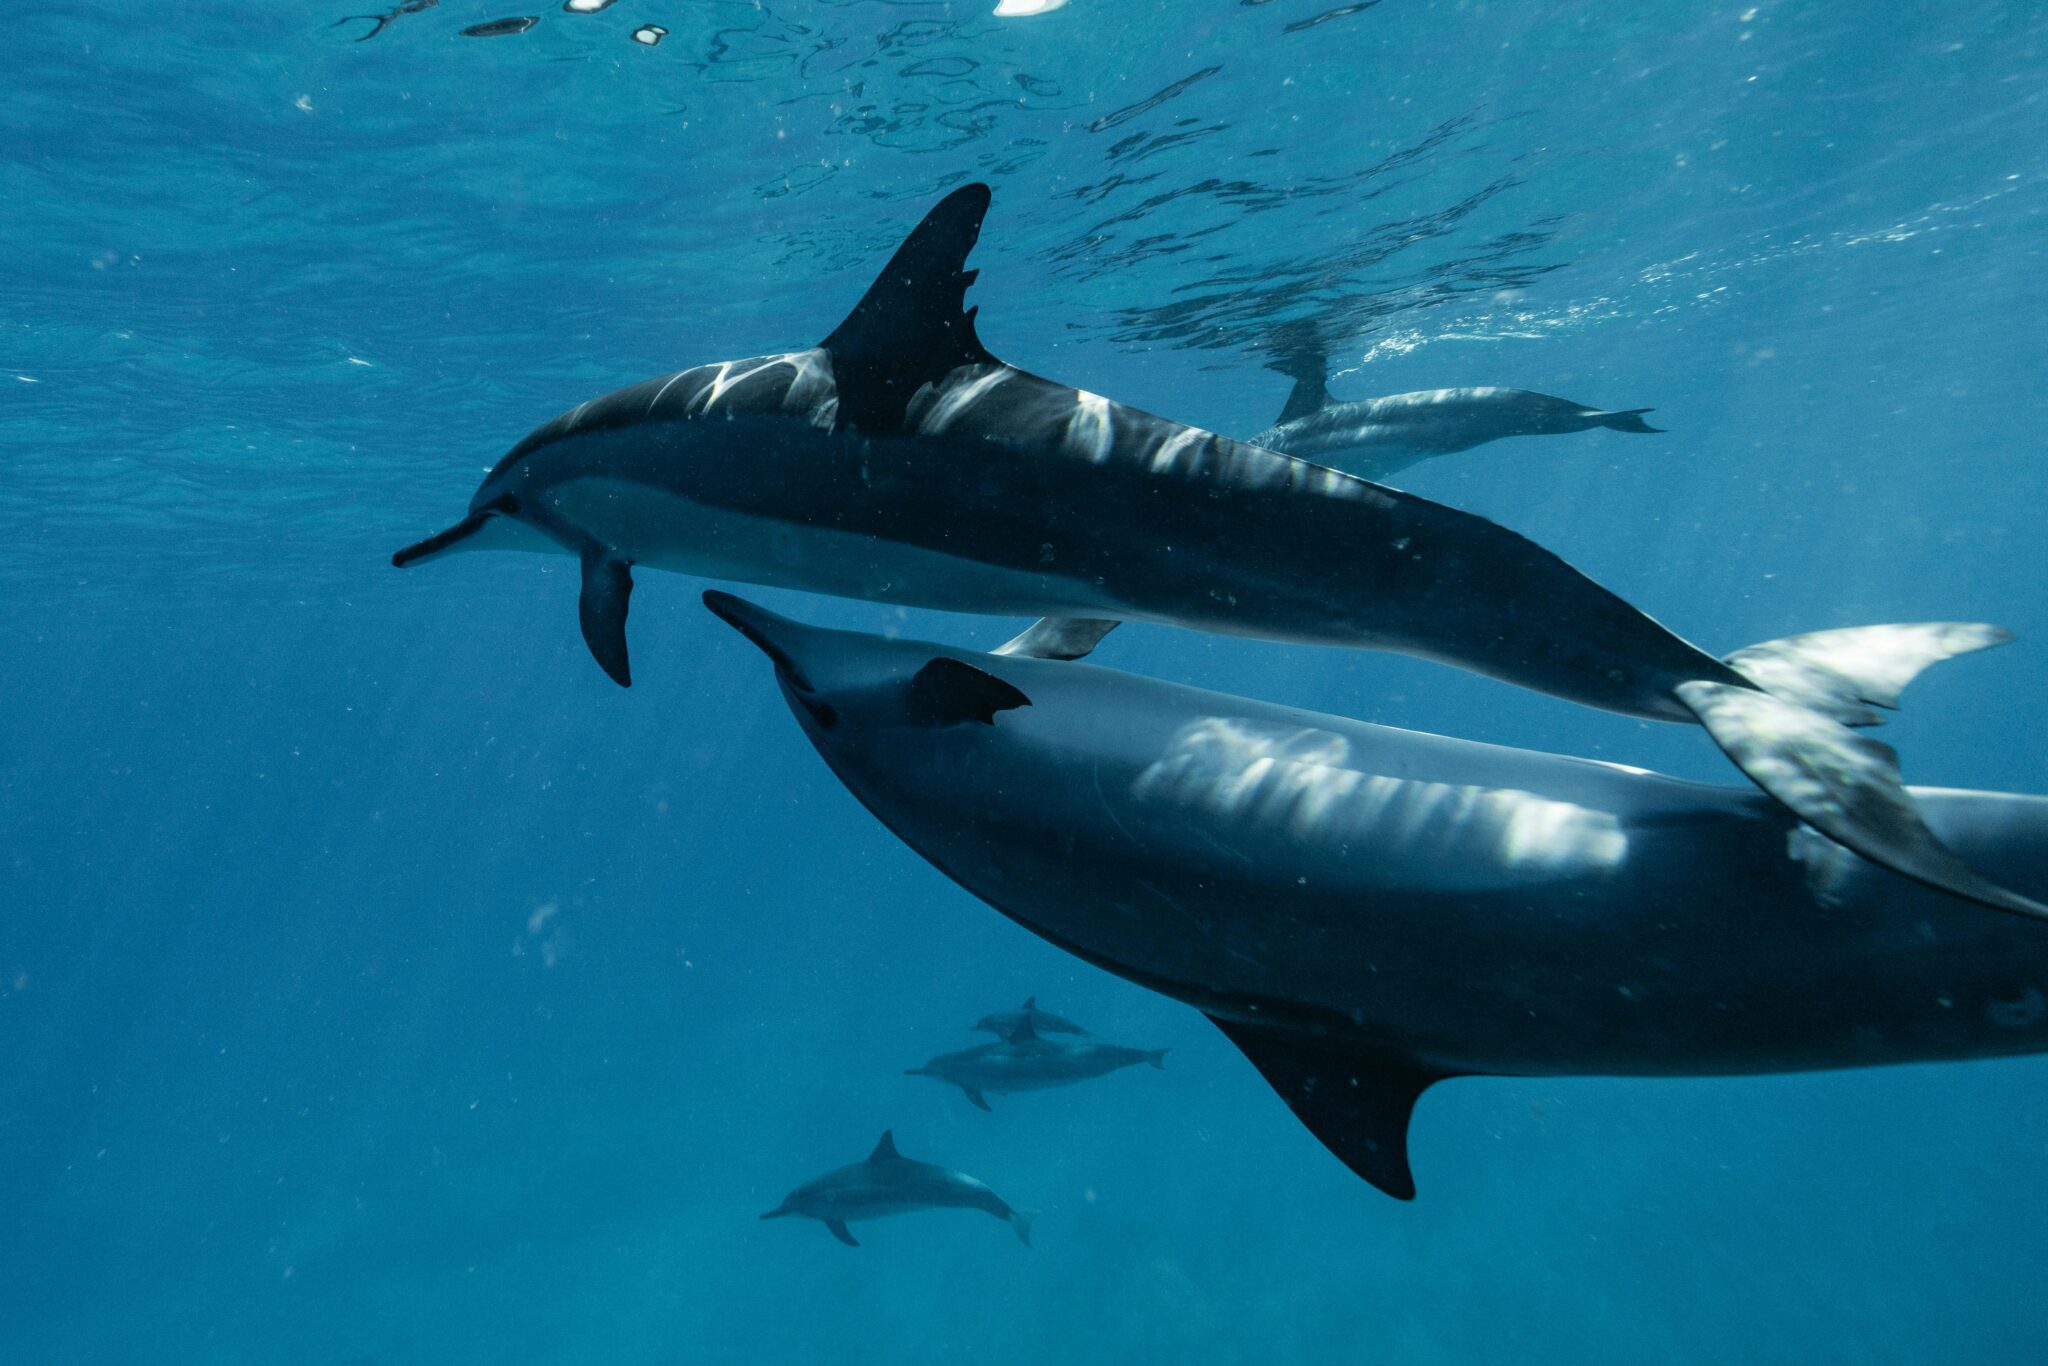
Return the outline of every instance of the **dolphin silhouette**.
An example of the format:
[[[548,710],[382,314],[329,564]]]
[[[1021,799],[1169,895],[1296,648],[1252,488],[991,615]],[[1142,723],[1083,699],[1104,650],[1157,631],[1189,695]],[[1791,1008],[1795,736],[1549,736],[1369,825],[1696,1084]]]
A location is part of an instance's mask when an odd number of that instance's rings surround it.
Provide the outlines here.
[[[1888,747],[1855,736],[1925,663],[2007,639],[1997,627],[1945,623],[1822,633],[1754,646],[1722,660],[1705,653],[1530,541],[1481,518],[1311,463],[1168,421],[1006,366],[982,346],[963,296],[976,273],[965,268],[991,197],[979,183],[949,193],[906,239],[852,313],[812,349],[696,367],[588,401],[528,435],[486,476],[461,522],[393,555],[401,568],[460,550],[492,547],[568,553],[581,559],[580,626],[594,657],[620,685],[631,682],[625,629],[635,564],[945,610],[1047,617],[1004,648],[1013,653],[1078,658],[1125,617],[1269,639],[1403,651],[1630,716],[1701,724],[1746,774],[1831,837],[1890,868],[2006,909],[2048,916],[2048,909],[1986,882],[1939,845],[1911,808]]]
[[[907,1075],[930,1076],[960,1088],[972,1105],[989,1111],[986,1093],[1003,1094],[1060,1087],[1099,1077],[1124,1068],[1144,1064],[1163,1069],[1167,1049],[1145,1050],[1099,1043],[1069,1043],[1041,1038],[1027,1025],[1019,1025],[998,1042],[940,1055],[917,1068],[907,1070]]]
[[[983,1017],[972,1027],[976,1031],[993,1033],[1006,1039],[1024,1029],[1039,1035],[1057,1033],[1086,1035],[1090,1032],[1069,1019],[1040,1009],[1032,995],[1016,1011],[998,1012]]]
[[[1014,1209],[976,1178],[941,1166],[902,1157],[896,1149],[892,1131],[885,1131],[866,1160],[833,1170],[794,1189],[776,1209],[761,1214],[762,1220],[796,1216],[818,1219],[842,1244],[859,1246],[848,1227],[849,1223],[935,1208],[977,1209],[1009,1223],[1021,1241],[1029,1246],[1032,1214]]]
[[[2048,927],[1989,914],[1877,867],[1810,830],[1783,806],[1751,790],[1685,782],[1621,766],[1392,729],[1102,669],[803,626],[720,592],[706,602],[770,656],[785,701],[832,771],[884,825],[953,880],[1018,923],[1085,960],[1206,1012],[1332,1153],[1388,1194],[1413,1197],[1405,1134],[1415,1101],[1434,1082],[1461,1075],[1706,1075],[1774,1072],[2048,1052]],[[2048,798],[1916,789],[1933,828],[1972,860],[2037,895],[2048,892]]]

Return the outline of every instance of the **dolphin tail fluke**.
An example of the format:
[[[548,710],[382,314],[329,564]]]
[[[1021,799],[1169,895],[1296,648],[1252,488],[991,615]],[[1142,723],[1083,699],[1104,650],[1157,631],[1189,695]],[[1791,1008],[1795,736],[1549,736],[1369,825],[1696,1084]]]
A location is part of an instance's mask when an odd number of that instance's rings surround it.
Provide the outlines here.
[[[1027,1247],[1032,1246],[1030,1236],[1036,1212],[1012,1209],[1008,1219],[1020,1241]]]
[[[1415,1186],[1407,1155],[1407,1129],[1416,1102],[1427,1087],[1452,1075],[1396,1060],[1372,1059],[1303,1042],[1260,1028],[1209,1016],[1320,1142],[1353,1172],[1400,1201],[1414,1199]]]
[[[2011,641],[2011,632],[1991,624],[1960,622],[1922,622],[1889,624],[1822,631],[1763,642],[1728,654],[1722,661],[1767,692],[1851,726],[1878,724],[1884,719],[1874,708],[1894,709],[1904,688],[1930,664]]]
[[[2005,911],[2048,920],[2048,907],[1994,884],[1956,857],[1928,828],[1904,786],[1892,748],[1820,713],[1765,692],[1705,680],[1679,684],[1676,694],[1742,772],[1814,829],[1879,866],[1937,889]]]
[[[582,578],[579,605],[579,621],[586,644],[599,665],[621,687],[632,686],[625,629],[633,583],[628,563],[595,550],[585,552],[582,558]]]
[[[1640,415],[1655,410],[1651,408],[1597,412],[1587,415],[1600,426],[1617,431],[1641,434],[1663,434],[1667,429],[1657,428],[1643,421]]]
[[[1171,1049],[1159,1049],[1145,1052],[1144,1061],[1155,1069],[1164,1070],[1163,1059]]]

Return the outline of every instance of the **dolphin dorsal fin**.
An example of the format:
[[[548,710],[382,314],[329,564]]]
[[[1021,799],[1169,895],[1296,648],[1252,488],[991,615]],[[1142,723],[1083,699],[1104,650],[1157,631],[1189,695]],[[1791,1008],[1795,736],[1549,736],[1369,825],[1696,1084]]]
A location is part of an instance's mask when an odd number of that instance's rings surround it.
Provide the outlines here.
[[[893,1140],[893,1130],[886,1130],[881,1137],[867,1160],[871,1162],[900,1158]]]
[[[1026,998],[1021,1008],[1022,1011],[1028,1013],[1037,1010],[1035,995]]]
[[[1328,364],[1327,347],[1317,326],[1312,321],[1284,326],[1276,342],[1276,355],[1267,367],[1295,381],[1294,385],[1274,425],[1281,426],[1313,414],[1331,405],[1333,401],[1327,389]]]
[[[1241,1051],[1316,1138],[1355,1173],[1397,1200],[1414,1199],[1415,1187],[1407,1156],[1407,1130],[1415,1103],[1428,1086],[1452,1074],[1393,1060],[1370,1059],[1211,1016],[1212,1020]]]
[[[964,293],[977,276],[964,265],[976,242],[992,194],[987,184],[973,183],[957,189],[940,201],[905,239],[855,308],[820,345],[831,354],[838,393],[838,423],[867,431],[891,431],[900,426],[910,399],[921,386],[939,379],[961,365],[998,363],[980,342],[974,326],[975,310],[964,307]]]
[[[999,712],[1031,705],[1030,700],[1021,690],[983,670],[956,659],[942,656],[933,658],[912,678],[908,690],[908,709],[912,720],[925,725],[949,725],[975,722],[991,725]]]

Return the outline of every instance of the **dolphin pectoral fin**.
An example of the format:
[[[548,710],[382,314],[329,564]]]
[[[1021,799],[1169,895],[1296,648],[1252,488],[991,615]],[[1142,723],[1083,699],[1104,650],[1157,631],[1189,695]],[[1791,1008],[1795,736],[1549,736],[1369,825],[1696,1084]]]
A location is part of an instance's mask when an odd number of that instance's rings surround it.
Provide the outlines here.
[[[1704,681],[1690,681],[1677,686],[1676,695],[1697,717],[1720,748],[1746,776],[1814,829],[1872,862],[1915,881],[1994,908],[2048,920],[2048,907],[1997,885],[1966,865],[1927,828],[1900,777],[1894,750],[1812,710],[1753,689]]]
[[[912,720],[929,725],[951,725],[971,722],[992,725],[998,712],[1032,705],[1029,698],[1014,686],[974,666],[951,657],[935,657],[920,669],[909,685],[909,711]]]
[[[1063,660],[1079,659],[1091,653],[1105,636],[1122,623],[1116,620],[1089,618],[1045,617],[992,651],[995,655]]]
[[[978,340],[972,310],[964,307],[964,294],[977,275],[964,264],[976,243],[992,195],[987,184],[974,183],[958,188],[941,200],[906,238],[856,306],[820,346],[830,353],[839,400],[838,423],[867,432],[900,428],[912,394],[964,364],[1000,364]]]
[[[456,549],[483,528],[489,518],[489,513],[477,512],[469,515],[449,528],[394,553],[390,561],[394,567],[403,568],[435,558]]]
[[[823,1223],[833,1236],[849,1247],[859,1247],[860,1245],[851,1233],[845,1222],[838,1219],[824,1219]]]
[[[1407,1156],[1407,1129],[1416,1101],[1428,1086],[1453,1074],[1425,1069],[1408,1063],[1374,1060],[1298,1042],[1265,1030],[1209,1016],[1250,1061],[1313,1135],[1352,1171],[1395,1199],[1412,1200],[1416,1191]]]
[[[588,648],[601,667],[620,687],[631,687],[626,631],[629,601],[633,586],[629,564],[593,550],[583,555],[578,620]]]
[[[976,1107],[987,1112],[992,1112],[992,1108],[980,1090],[971,1087],[961,1086],[962,1090],[967,1099]]]

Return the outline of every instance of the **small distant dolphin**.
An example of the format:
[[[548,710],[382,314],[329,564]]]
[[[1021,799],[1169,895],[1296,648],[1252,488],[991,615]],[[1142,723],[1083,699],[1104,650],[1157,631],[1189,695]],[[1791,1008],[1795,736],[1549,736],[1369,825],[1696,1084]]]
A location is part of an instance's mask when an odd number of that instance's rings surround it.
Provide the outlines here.
[[[1600,427],[1629,433],[1654,434],[1665,430],[1645,424],[1640,415],[1653,409],[1602,410],[1521,388],[1471,387],[1410,392],[1325,406],[1282,421],[1252,438],[1252,444],[1325,463],[1368,479],[1381,480],[1431,458],[1458,452],[1505,437],[1572,433]]]
[[[1086,1036],[1089,1031],[1064,1017],[1038,1009],[1035,996],[1027,998],[1016,1011],[999,1012],[982,1017],[973,1027],[974,1031],[989,1032],[1007,1038],[1022,1030],[1038,1034],[1062,1033]]]
[[[1310,326],[1290,329],[1270,367],[1294,379],[1294,386],[1275,425],[1251,438],[1251,444],[1323,463],[1371,480],[1380,480],[1433,457],[1460,452],[1504,437],[1565,434],[1599,427],[1639,434],[1661,434],[1640,417],[1654,409],[1603,410],[1530,390],[1496,387],[1446,388],[1338,403],[1328,392],[1327,352],[1318,331]]]
[[[706,602],[771,657],[785,702],[834,773],[885,826],[960,885],[1056,946],[1207,1013],[1332,1152],[1385,1192],[1413,1196],[1405,1139],[1414,1102],[1434,1082],[1461,1074],[1712,1076],[2048,1052],[2048,926],[1978,910],[1877,868],[1804,827],[1786,808],[1750,790],[1678,781],[1638,769],[1392,729],[1102,669],[803,626],[722,593]],[[1972,861],[2038,896],[2048,892],[2048,798],[1915,789],[1934,829]]]
[[[959,1087],[975,1107],[991,1110],[984,1093],[1003,1094],[1067,1086],[1143,1063],[1161,1069],[1168,1049],[1144,1050],[1099,1043],[1067,1043],[1044,1039],[1024,1026],[1001,1041],[935,1057],[921,1067],[906,1070],[906,1075],[934,1077]]]
[[[1143,413],[1010,367],[983,348],[963,296],[976,273],[964,268],[991,198],[985,184],[951,192],[921,221],[841,326],[812,349],[697,367],[588,401],[525,437],[484,479],[461,522],[393,555],[401,568],[469,548],[522,549],[581,559],[580,626],[595,659],[621,686],[631,682],[625,631],[634,564],[929,608],[1046,617],[1005,647],[1008,652],[1074,659],[1125,618],[1269,639],[1402,651],[1638,718],[1700,723],[1748,776],[1831,837],[1890,868],[2004,909],[2048,916],[2045,908],[1984,882],[1937,843],[1906,799],[1890,750],[1843,728],[1876,723],[1905,678],[1927,662],[2008,638],[1994,626],[1878,627],[1879,639],[1835,631],[1754,646],[1721,660],[1705,653],[1532,542],[1483,519],[1311,463]]]
[[[829,1172],[798,1187],[775,1209],[761,1214],[762,1220],[796,1216],[818,1219],[842,1244],[860,1246],[848,1228],[849,1223],[935,1208],[978,1209],[1010,1224],[1020,1240],[1029,1246],[1032,1214],[1012,1208],[980,1180],[957,1171],[900,1156],[895,1146],[892,1131],[885,1131],[867,1160]]]

